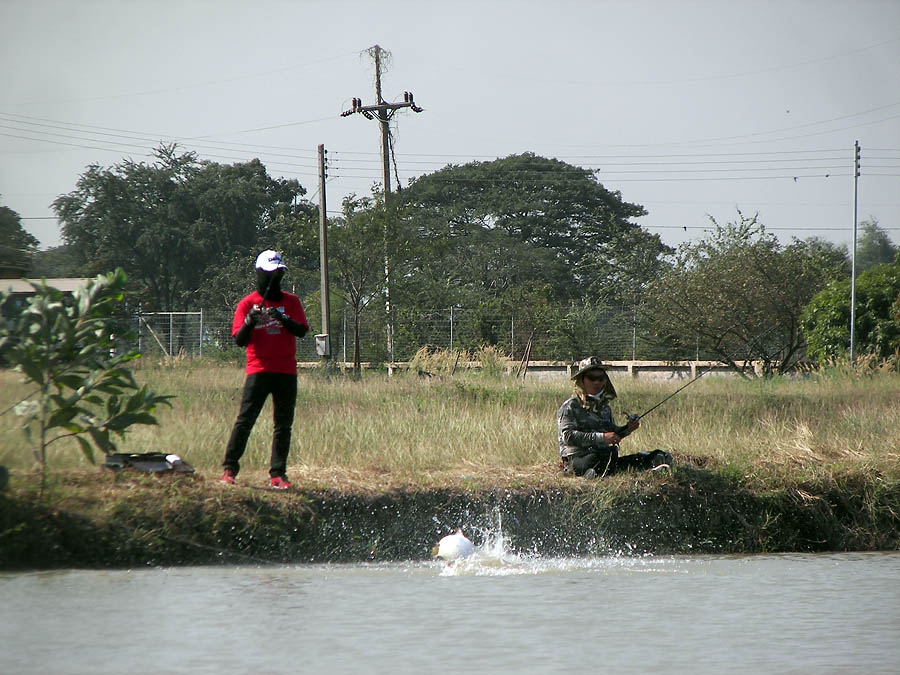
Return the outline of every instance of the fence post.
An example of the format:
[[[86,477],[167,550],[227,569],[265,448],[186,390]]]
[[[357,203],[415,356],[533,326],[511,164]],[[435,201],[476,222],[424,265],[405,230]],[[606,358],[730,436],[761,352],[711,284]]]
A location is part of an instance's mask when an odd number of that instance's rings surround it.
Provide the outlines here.
[[[451,304],[450,311],[450,344],[449,348],[451,353],[453,350],[454,326],[454,316],[453,307]]]
[[[632,361],[636,361],[636,313],[633,312],[633,328],[632,351]]]

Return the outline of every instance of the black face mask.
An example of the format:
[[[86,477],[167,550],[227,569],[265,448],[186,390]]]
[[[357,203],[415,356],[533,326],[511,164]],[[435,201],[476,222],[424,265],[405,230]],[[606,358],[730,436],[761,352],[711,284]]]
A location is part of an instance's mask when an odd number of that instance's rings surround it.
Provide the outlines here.
[[[257,290],[264,299],[271,300],[277,300],[281,298],[282,292],[280,285],[281,280],[284,275],[284,269],[279,269],[273,272],[266,272],[257,268],[256,273]]]

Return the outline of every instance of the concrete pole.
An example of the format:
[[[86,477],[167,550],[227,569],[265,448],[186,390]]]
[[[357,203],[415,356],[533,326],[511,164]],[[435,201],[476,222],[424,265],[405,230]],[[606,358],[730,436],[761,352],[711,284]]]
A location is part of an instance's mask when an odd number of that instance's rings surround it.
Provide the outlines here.
[[[855,361],[855,332],[856,298],[856,263],[857,241],[858,217],[858,180],[860,173],[860,149],[858,139],[854,145],[854,173],[853,184],[854,188],[853,205],[853,232],[851,262],[851,289],[850,312],[850,348],[849,355],[851,363]]]
[[[330,342],[330,304],[327,251],[327,221],[326,198],[326,176],[325,159],[326,151],[322,143],[318,147],[319,169],[320,215],[319,220],[320,248],[320,277],[322,324],[322,333],[325,337],[325,352],[322,356],[324,362],[331,357]]]

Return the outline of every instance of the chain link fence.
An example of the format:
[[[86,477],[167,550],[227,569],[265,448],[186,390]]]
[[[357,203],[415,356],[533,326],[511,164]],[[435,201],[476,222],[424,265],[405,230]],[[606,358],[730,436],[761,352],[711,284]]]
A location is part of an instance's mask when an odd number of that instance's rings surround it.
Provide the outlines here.
[[[421,349],[475,352],[483,346],[492,346],[516,361],[527,352],[531,361],[573,361],[591,353],[607,360],[689,360],[709,357],[697,350],[691,353],[665,345],[639,325],[634,313],[628,308],[590,312],[586,315],[546,317],[496,315],[489,312],[455,307],[430,310],[395,308],[390,317],[382,309],[370,307],[361,314],[359,321],[360,361],[376,363],[408,361]],[[199,312],[139,313],[134,318],[134,346],[145,356],[156,358],[241,357],[231,338],[232,316]],[[332,318],[330,342],[332,359],[352,363],[354,354],[354,320],[351,312],[345,311]],[[319,361],[314,340],[308,337],[298,342],[298,361]],[[322,320],[310,315],[311,333],[315,334]]]
[[[170,312],[138,313],[135,318],[135,332],[137,343],[136,348],[144,355],[150,357],[185,357],[198,358],[203,356],[204,330],[203,311],[198,312]]]

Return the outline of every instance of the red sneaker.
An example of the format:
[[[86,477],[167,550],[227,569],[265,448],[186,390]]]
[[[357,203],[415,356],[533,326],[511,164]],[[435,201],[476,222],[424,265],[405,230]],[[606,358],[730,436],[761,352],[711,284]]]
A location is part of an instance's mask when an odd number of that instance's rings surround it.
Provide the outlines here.
[[[278,489],[283,490],[292,487],[292,483],[289,482],[286,477],[280,476],[274,476],[270,478],[270,487],[273,489]]]
[[[235,472],[231,469],[226,468],[221,478],[220,477],[220,482],[227,484],[235,484]]]

